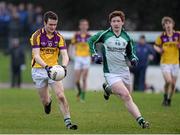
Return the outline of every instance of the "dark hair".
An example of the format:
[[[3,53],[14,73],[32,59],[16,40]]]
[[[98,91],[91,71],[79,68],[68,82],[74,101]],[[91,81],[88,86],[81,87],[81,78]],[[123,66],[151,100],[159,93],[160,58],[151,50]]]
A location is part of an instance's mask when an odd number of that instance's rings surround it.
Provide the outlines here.
[[[112,18],[118,16],[121,18],[122,22],[126,21],[125,20],[125,14],[121,11],[116,10],[112,12],[109,14],[109,20],[110,22]]]
[[[140,38],[140,39],[144,39],[145,40],[146,39],[145,35],[141,35]]]
[[[83,18],[84,19],[80,19],[79,21],[79,25],[81,22],[88,22],[89,24],[89,21],[88,20]]]
[[[44,15],[43,19],[45,22],[46,24],[48,20],[48,19],[57,20],[58,20],[58,18],[57,14],[51,11],[47,11]]]

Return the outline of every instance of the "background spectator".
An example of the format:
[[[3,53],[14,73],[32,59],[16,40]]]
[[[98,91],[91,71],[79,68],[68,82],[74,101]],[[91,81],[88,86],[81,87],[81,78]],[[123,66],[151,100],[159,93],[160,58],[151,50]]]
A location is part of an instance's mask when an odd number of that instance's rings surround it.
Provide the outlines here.
[[[6,48],[7,45],[8,47],[8,25],[10,21],[10,15],[7,9],[6,3],[4,2],[0,2],[0,49],[2,49]]]
[[[141,35],[139,39],[139,41],[136,46],[136,53],[138,54],[136,54],[139,60],[138,65],[135,67],[131,68],[131,71],[134,75],[134,90],[144,91],[145,89],[145,83],[146,83],[145,79],[146,75],[146,71],[149,61],[154,59],[154,55],[155,53],[151,45],[147,44],[146,41],[145,36],[143,35]]]
[[[11,38],[10,47],[6,53],[7,54],[9,54],[11,59],[11,87],[16,87],[20,88],[21,86],[21,80],[22,82],[21,75],[21,68],[25,63],[25,57],[24,53],[23,46],[20,46],[20,42],[19,38]]]

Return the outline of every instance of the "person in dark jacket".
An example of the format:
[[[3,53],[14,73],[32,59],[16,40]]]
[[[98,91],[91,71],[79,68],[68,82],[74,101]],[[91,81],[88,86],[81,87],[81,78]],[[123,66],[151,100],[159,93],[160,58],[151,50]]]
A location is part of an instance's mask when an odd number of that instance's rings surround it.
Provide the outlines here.
[[[134,90],[143,91],[145,90],[145,86],[146,80],[145,82],[146,74],[146,70],[149,63],[149,61],[154,59],[154,53],[155,53],[153,49],[153,47],[150,47],[152,46],[146,43],[146,39],[144,35],[141,35],[138,42],[136,46],[136,54],[139,60],[139,61],[136,67],[133,67],[131,70],[134,75]]]
[[[10,57],[11,61],[11,87],[16,87],[20,88],[21,86],[22,79],[21,78],[21,68],[23,64],[24,66],[25,60],[25,56],[24,51],[22,46],[20,46],[20,42],[18,38],[12,38],[10,44],[11,42],[9,50],[8,49],[7,54],[9,54],[11,58]]]

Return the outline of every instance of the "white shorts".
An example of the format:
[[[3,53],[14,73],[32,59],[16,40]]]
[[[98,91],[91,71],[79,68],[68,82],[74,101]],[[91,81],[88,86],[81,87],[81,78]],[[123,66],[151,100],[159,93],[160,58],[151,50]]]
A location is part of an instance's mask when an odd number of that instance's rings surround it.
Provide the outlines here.
[[[179,64],[161,64],[161,69],[163,73],[170,73],[173,75],[171,76],[177,77],[178,76]]]
[[[32,68],[31,72],[33,81],[35,85],[36,88],[42,88],[46,86],[48,86],[48,84],[51,84],[55,82],[55,81],[49,78],[45,69],[43,68]]]
[[[130,77],[130,72],[129,71],[127,72],[127,71],[120,74],[105,73],[104,76],[108,84],[111,86],[115,83],[119,81],[121,81],[126,84],[129,85],[131,84]]]
[[[76,56],[74,62],[75,62],[74,67],[75,70],[84,69],[88,69],[90,67],[91,61],[91,57],[90,56],[84,57],[80,57]]]

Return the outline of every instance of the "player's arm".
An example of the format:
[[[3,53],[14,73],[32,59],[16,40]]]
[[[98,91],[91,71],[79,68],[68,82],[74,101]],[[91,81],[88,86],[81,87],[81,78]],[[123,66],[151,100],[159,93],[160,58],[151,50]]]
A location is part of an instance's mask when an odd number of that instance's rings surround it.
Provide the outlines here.
[[[71,59],[73,59],[73,58],[75,55],[75,46],[71,44],[70,44],[68,48],[68,53]]]
[[[59,47],[60,53],[62,57],[62,65],[66,67],[68,64],[69,60],[68,51],[67,53],[67,48],[64,38],[60,35],[59,34],[60,39],[59,43]]]
[[[126,48],[126,55],[129,60],[131,64],[131,66],[137,66],[138,65],[138,61],[139,61],[137,56],[136,55],[136,46],[133,40],[130,38],[130,40],[129,40],[127,45]]]
[[[102,38],[103,32],[100,32],[96,34],[95,35],[90,37],[88,41],[89,46],[90,50],[90,52],[92,56],[97,54],[96,49],[96,43],[101,42]]]
[[[102,62],[103,61],[101,56],[99,55],[98,54],[96,50],[96,43],[104,41],[103,40],[103,32],[100,32],[95,35],[90,37],[88,41],[89,46],[90,50],[90,54],[92,55],[92,61],[97,64],[101,64]]]
[[[60,51],[62,58],[62,65],[67,67],[69,61],[69,57],[66,49],[64,49]]]
[[[36,62],[37,63],[43,67],[46,67],[47,65],[44,61],[40,56],[40,48],[34,48],[33,47],[32,52],[34,56],[34,58]]]
[[[163,52],[162,45],[162,41],[160,37],[160,35],[156,40],[154,46],[153,46],[156,52],[160,53],[161,55]]]
[[[128,42],[127,46],[126,47],[126,54],[129,60],[131,61],[133,59],[139,60],[138,59],[136,55],[136,46],[133,40],[131,38]]]
[[[64,38],[61,36],[60,35],[60,40],[59,45],[60,53],[62,57],[62,68],[63,66],[65,73],[65,77],[67,73],[67,66],[69,62],[69,58],[66,45]]]
[[[34,58],[36,62],[37,63],[43,67],[46,67],[47,65],[41,57],[40,54],[40,31],[36,31],[32,36],[30,39],[30,41],[32,48],[32,53]]]
[[[155,43],[154,46],[155,51],[161,54],[163,53],[163,49],[159,46],[158,47]]]
[[[76,40],[76,36],[75,38],[76,34],[71,40],[71,43],[69,44],[68,51],[69,56],[71,60],[73,60],[75,55],[75,48]]]

